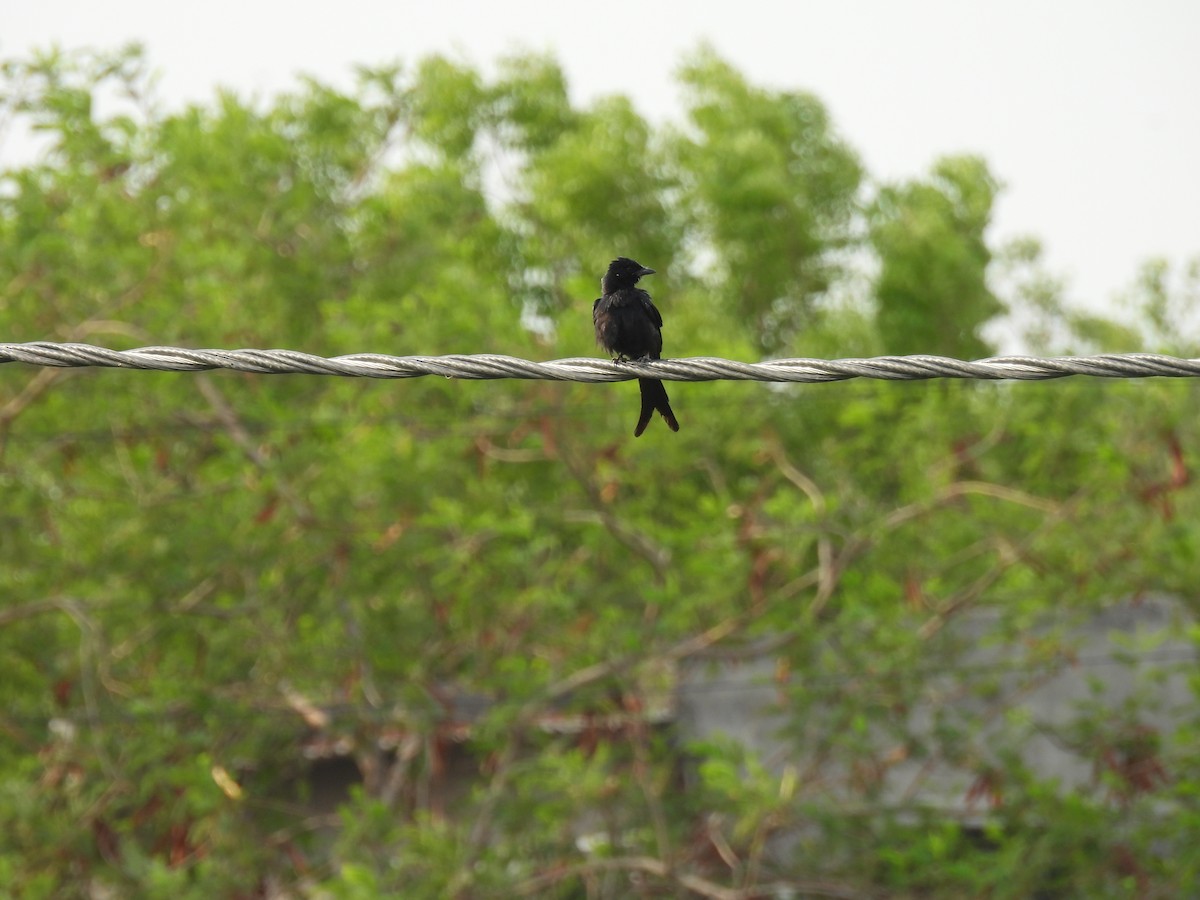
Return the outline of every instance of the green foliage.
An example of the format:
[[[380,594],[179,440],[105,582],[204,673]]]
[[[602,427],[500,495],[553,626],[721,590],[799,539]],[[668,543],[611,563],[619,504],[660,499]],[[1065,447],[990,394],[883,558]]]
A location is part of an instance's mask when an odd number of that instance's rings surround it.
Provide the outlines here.
[[[882,188],[869,213],[870,240],[881,264],[875,290],[878,307],[878,324],[886,352],[897,354],[933,353],[970,359],[986,356],[991,351],[979,334],[979,328],[1005,309],[987,286],[987,268],[993,256],[984,239],[999,184],[979,157],[946,157],[934,165],[931,179]]]
[[[1036,730],[1015,699],[1073,658],[1065,627],[1127,595],[1194,592],[1200,513],[1189,473],[1197,389],[1193,383],[873,384],[775,388],[731,382],[671,387],[684,430],[629,439],[637,388],[508,381],[485,383],[44,370],[0,366],[0,881],[18,896],[513,896],[622,896],[822,888],[887,896],[1194,894],[1200,814],[1194,714],[1171,733],[1152,730],[1148,704],[1088,705],[1054,736],[1096,762],[1093,781],[1066,789],[1037,774],[1019,754]],[[282,346],[329,354],[489,352],[548,358],[593,352],[588,310],[603,266],[621,252],[654,266],[668,354],[750,358],[762,349],[834,356],[905,350],[983,355],[980,327],[1010,306],[1041,346],[1193,350],[1176,324],[1190,313],[1196,274],[1148,266],[1131,291],[1128,321],[1118,324],[1069,312],[1032,239],[993,250],[985,232],[998,184],[979,159],[945,159],[927,181],[885,188],[869,210],[856,205],[862,169],[813,96],[758,88],[708,50],[683,66],[688,128],[659,128],[619,96],[574,108],[560,66],[543,55],[501,59],[493,78],[450,58],[362,70],[349,92],[310,81],[266,105],[229,95],[167,114],[158,111],[140,51],[106,54],[55,54],[4,64],[0,115],[40,129],[46,157],[0,174],[0,319],[6,340],[85,340],[109,345]],[[679,740],[677,664],[713,648],[746,654],[763,640],[772,645],[786,763],[741,740]],[[884,781],[898,761],[970,772],[987,814],[969,829],[917,801],[895,804]],[[949,627],[974,612],[992,617],[987,646],[1022,649],[1017,683],[961,666],[970,646]],[[878,258],[877,310],[842,263],[862,232]],[[330,803],[318,773],[328,756],[352,760],[360,784]],[[928,709],[929,728],[913,728],[911,710]]]
[[[674,139],[674,151],[681,169],[685,225],[714,250],[718,265],[717,288],[723,301],[751,326],[754,339],[766,351],[786,347],[797,330],[809,323],[814,302],[828,291],[838,273],[838,253],[849,244],[857,191],[863,174],[856,155],[835,135],[824,106],[812,95],[800,92],[771,92],[748,84],[742,75],[708,48],[692,57],[680,72],[691,129]]]

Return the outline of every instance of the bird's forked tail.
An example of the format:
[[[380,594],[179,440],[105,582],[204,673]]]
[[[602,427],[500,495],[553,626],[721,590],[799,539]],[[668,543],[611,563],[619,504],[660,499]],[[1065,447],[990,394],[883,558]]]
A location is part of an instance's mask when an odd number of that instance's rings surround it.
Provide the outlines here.
[[[662,416],[670,429],[675,432],[679,432],[679,424],[670,406],[669,399],[662,381],[655,379],[645,379],[639,378],[641,405],[640,416],[634,434],[635,438],[641,435],[651,420],[654,411],[658,411]]]

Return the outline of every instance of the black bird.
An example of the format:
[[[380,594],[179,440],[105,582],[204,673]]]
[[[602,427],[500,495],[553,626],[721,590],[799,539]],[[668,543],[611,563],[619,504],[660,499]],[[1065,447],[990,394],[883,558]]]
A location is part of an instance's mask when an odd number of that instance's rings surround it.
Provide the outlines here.
[[[661,358],[662,340],[661,334],[662,318],[646,291],[636,286],[642,276],[654,274],[655,270],[644,267],[632,259],[621,257],[612,261],[601,282],[602,295],[593,305],[593,319],[597,342],[617,359],[640,360]],[[641,409],[634,436],[641,436],[656,409],[660,413],[672,431],[679,431],[679,425],[669,403],[668,393],[660,380],[639,378]]]

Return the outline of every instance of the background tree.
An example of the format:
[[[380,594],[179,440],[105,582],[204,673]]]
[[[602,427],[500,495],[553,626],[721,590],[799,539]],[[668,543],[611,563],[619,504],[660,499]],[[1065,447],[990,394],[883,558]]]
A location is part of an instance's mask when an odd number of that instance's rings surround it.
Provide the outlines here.
[[[850,244],[862,169],[856,155],[835,133],[826,110],[817,98],[802,92],[772,92],[748,84],[742,75],[708,48],[700,50],[680,70],[689,128],[674,138],[673,145],[681,180],[679,204],[687,231],[701,256],[710,248],[717,289],[722,302],[742,320],[762,350],[784,349],[798,329],[810,322],[814,302],[827,292],[839,275],[843,252]]]
[[[1088,708],[1052,736],[1096,760],[1093,782],[1063,790],[1019,759],[1032,728],[1012,711],[1024,688],[1078,662],[1066,626],[1128,596],[1171,591],[1194,609],[1196,495],[1189,476],[1197,386],[1191,381],[940,386],[857,383],[799,389],[723,383],[672,387],[684,430],[628,439],[633,386],[273,378],[225,373],[177,375],[0,366],[0,882],[21,896],[451,896],[818,893],[913,895],[1187,893],[1197,881],[1195,713],[1155,732],[1145,707]],[[349,92],[310,82],[265,105],[228,95],[173,113],[158,112],[141,53],[48,55],[4,64],[3,117],[39,128],[47,155],[0,175],[0,319],[6,339],[294,347],[315,352],[495,352],[544,358],[593,352],[589,308],[607,259],[628,252],[663,272],[650,285],[667,321],[668,353],[753,358],[762,350],[968,352],[1000,303],[985,287],[991,256],[985,229],[996,185],[978,160],[940,162],[930,182],[884,189],[868,211],[856,205],[862,170],[812,96],[758,89],[708,51],[684,66],[690,127],[681,132],[646,123],[622,97],[573,108],[559,67],[543,56],[503,59],[493,78],[452,59],[367,69]],[[769,645],[790,769],[734,740],[689,744],[652,723],[685,667],[758,652]],[[1033,312],[1046,350],[1133,335],[1157,347],[1195,284],[1148,268],[1120,325],[1072,316],[1029,242],[1004,249],[1004,304]],[[982,839],[920,802],[883,803],[885,778],[898,759],[960,766],[992,798]],[[322,746],[348,754],[362,780],[334,822],[315,817],[300,786]],[[991,616],[996,646],[1023,648],[1014,683],[961,666],[967,648],[952,626],[975,611]],[[869,232],[879,268],[878,314],[845,261],[854,236]],[[931,708],[936,729],[916,731],[905,711]],[[582,734],[548,727],[577,715]],[[454,766],[468,786],[444,790]]]
[[[975,157],[948,157],[934,164],[930,180],[883,187],[869,211],[869,235],[880,265],[875,287],[878,327],[886,352],[897,354],[934,353],[971,359],[986,356],[992,351],[980,334],[980,328],[1004,311],[1004,306],[988,287],[988,268],[993,256],[984,239],[999,186],[983,160]]]

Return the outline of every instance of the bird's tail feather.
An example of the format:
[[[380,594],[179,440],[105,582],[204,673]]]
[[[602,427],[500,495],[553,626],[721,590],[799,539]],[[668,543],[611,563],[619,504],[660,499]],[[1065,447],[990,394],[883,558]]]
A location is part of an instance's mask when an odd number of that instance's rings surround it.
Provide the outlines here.
[[[679,432],[679,424],[670,406],[668,395],[662,382],[655,379],[638,379],[641,398],[641,407],[639,419],[634,434],[635,438],[640,436],[649,423],[654,411],[659,411],[671,431]]]

